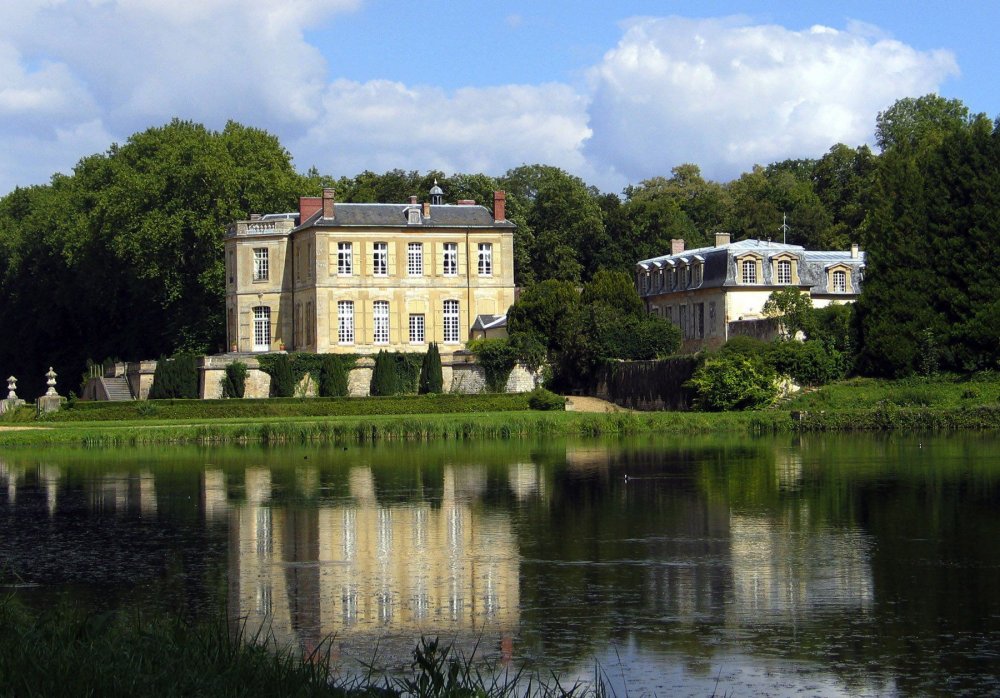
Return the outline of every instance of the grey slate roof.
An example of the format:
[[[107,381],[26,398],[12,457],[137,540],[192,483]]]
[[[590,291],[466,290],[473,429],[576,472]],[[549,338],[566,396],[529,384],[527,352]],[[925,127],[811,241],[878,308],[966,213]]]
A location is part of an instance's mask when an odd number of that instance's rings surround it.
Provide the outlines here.
[[[486,330],[506,327],[507,322],[507,318],[506,314],[500,315],[481,314],[477,315],[471,329],[476,330]]]
[[[421,214],[419,223],[408,223],[408,211],[412,209],[422,212],[422,204],[336,203],[335,208],[335,217],[331,219],[323,219],[321,210],[299,225],[295,230],[311,227],[371,227],[418,228],[515,228],[514,224],[507,221],[494,222],[492,213],[482,205],[430,205],[431,216],[424,218]]]
[[[761,268],[763,278],[759,279],[755,287],[778,286],[776,280],[772,278],[771,259],[778,254],[794,255],[798,260],[798,273],[800,286],[809,286],[813,294],[826,294],[827,270],[834,264],[842,263],[850,269],[853,287],[857,293],[861,286],[865,261],[865,252],[860,252],[857,258],[852,257],[850,251],[810,251],[801,246],[763,240],[748,239],[716,247],[706,247],[687,250],[675,255],[664,255],[636,262],[636,273],[650,272],[657,277],[662,268],[666,277],[670,269],[689,265],[700,262],[703,266],[701,285],[670,290],[668,281],[662,290],[654,281],[647,292],[640,285],[640,295],[646,296],[705,288],[748,287],[739,280],[737,257],[749,252],[758,254],[764,259]]]

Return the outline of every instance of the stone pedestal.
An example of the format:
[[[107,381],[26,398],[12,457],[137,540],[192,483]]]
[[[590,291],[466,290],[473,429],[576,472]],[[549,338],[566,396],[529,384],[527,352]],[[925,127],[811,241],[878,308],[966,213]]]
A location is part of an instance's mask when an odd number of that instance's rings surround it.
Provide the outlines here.
[[[0,401],[0,414],[13,410],[25,405],[25,401],[16,397],[14,398],[8,398]]]
[[[58,395],[43,395],[36,400],[37,408],[40,413],[49,413],[57,411],[61,408],[62,403],[66,399]]]

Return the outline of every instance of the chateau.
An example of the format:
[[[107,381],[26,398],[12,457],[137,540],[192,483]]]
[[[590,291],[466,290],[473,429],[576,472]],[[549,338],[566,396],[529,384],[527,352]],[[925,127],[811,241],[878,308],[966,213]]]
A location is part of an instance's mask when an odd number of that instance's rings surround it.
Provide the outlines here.
[[[721,346],[732,335],[749,334],[770,338],[760,328],[763,307],[772,292],[790,286],[809,294],[815,307],[855,301],[860,294],[864,268],[864,254],[854,244],[849,251],[808,251],[801,246],[762,240],[750,239],[732,243],[728,233],[716,233],[714,247],[684,250],[684,240],[673,240],[671,254],[640,261],[635,268],[637,289],[649,312],[667,319],[678,325],[682,333],[682,351],[689,352]]]
[[[471,200],[443,205],[443,191],[435,185],[428,202],[418,203],[416,195],[406,204],[336,203],[334,189],[324,189],[322,197],[301,197],[298,212],[259,215],[234,223],[225,238],[227,347],[238,352],[265,352],[283,349],[324,353],[372,354],[382,349],[424,352],[431,341],[439,343],[442,353],[463,349],[474,327],[494,326],[514,301],[513,224],[505,219],[505,192],[494,192],[493,212]]]

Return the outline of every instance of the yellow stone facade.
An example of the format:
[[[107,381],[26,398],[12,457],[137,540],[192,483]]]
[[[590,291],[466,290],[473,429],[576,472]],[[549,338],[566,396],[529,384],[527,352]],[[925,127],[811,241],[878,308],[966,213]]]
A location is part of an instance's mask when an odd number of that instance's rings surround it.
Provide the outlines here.
[[[288,350],[334,353],[370,354],[382,350],[425,352],[430,341],[437,342],[444,353],[464,348],[477,315],[504,315],[514,300],[513,225],[503,219],[503,192],[496,193],[494,212],[470,203],[458,205],[402,204],[334,204],[330,190],[322,199],[303,199],[299,214],[283,214],[235,223],[226,239],[227,307],[227,343],[230,350],[242,352]],[[270,332],[261,332],[265,315]]]

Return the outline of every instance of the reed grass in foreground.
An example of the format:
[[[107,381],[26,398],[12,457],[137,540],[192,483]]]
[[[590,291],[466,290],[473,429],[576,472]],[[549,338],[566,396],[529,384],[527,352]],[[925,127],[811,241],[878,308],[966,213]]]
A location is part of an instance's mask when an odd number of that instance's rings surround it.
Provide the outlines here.
[[[247,634],[245,627],[234,631],[223,618],[195,624],[183,620],[131,611],[90,615],[66,606],[44,611],[30,609],[11,595],[0,600],[0,697],[116,696],[366,696],[464,696],[503,697],[521,695],[544,696],[601,696],[607,692],[598,675],[594,685],[561,686],[557,680],[539,681],[538,677],[478,669],[474,662],[454,655],[451,648],[425,638],[415,650],[411,673],[401,677],[370,676],[359,679],[340,679],[333,673],[327,643],[306,657],[269,648],[267,633]]]
[[[1000,430],[1000,405],[983,405],[953,408],[903,407],[884,403],[872,408],[819,410],[796,413],[796,420],[788,410],[713,413],[695,412],[624,412],[600,414],[545,412],[517,412],[461,414],[247,420],[214,420],[196,423],[180,422],[142,422],[49,424],[45,428],[7,431],[0,427],[0,447],[66,445],[93,447],[106,447],[174,444],[262,444],[266,445],[328,443],[348,445],[381,442],[450,440],[454,441],[537,438],[624,436],[644,434],[675,435],[718,434],[753,435],[804,432],[923,432]]]

